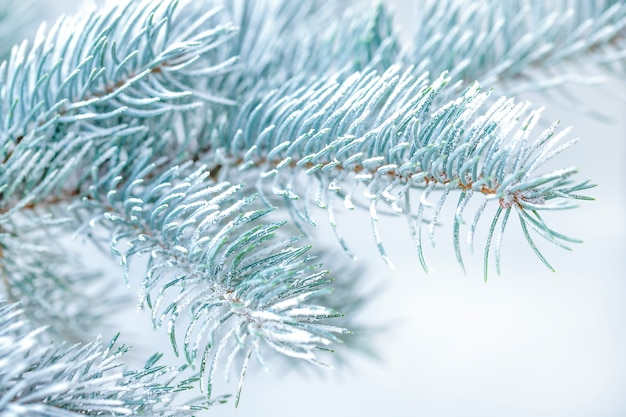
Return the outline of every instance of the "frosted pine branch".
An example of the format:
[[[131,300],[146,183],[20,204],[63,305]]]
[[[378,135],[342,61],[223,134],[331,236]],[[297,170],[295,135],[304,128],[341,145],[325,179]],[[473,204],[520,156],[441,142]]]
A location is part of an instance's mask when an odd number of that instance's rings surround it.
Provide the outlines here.
[[[31,46],[26,42],[14,47],[10,59],[0,65],[0,115],[4,127],[0,136],[3,146],[0,157],[3,162],[0,174],[3,186],[0,202],[4,210],[8,204],[12,212],[59,188],[72,172],[89,157],[96,158],[100,146],[105,145],[114,137],[119,139],[143,134],[151,129],[147,119],[196,108],[205,100],[223,103],[233,103],[207,91],[193,90],[194,69],[224,63],[203,61],[201,57],[216,48],[233,34],[233,27],[212,24],[219,10],[211,7],[198,16],[196,7],[190,3],[138,1],[59,20],[47,32],[43,25]]]
[[[296,245],[299,239],[295,236],[280,240],[273,236],[284,222],[266,223],[263,219],[268,212],[268,208],[254,209],[254,196],[242,195],[240,186],[213,182],[203,166],[195,167],[188,164],[157,174],[159,162],[150,164],[150,153],[134,157],[135,174],[122,179],[113,168],[100,182],[102,189],[93,187],[90,193],[76,209],[88,213],[91,228],[101,223],[112,230],[112,249],[126,266],[133,257],[144,254],[150,257],[140,288],[139,306],[151,308],[154,326],[158,328],[166,321],[170,340],[175,353],[180,352],[176,327],[185,311],[191,313],[191,321],[185,325],[183,350],[187,363],[199,365],[204,390],[210,397],[216,366],[227,355],[227,366],[232,366],[236,357],[241,355],[242,379],[251,354],[262,358],[261,347],[265,345],[280,353],[319,364],[316,353],[321,348],[341,341],[336,335],[347,331],[325,321],[341,315],[337,311],[307,302],[328,291],[331,281],[307,253],[311,247]],[[121,249],[122,242],[126,242],[127,250]]]
[[[364,203],[371,215],[373,234],[382,256],[390,263],[378,230],[378,206],[387,204],[393,212],[406,214],[423,267],[427,270],[422,251],[422,223],[426,218],[426,210],[433,209],[429,224],[429,238],[433,244],[438,215],[451,191],[461,192],[454,220],[456,257],[462,266],[458,229],[463,222],[464,208],[473,195],[483,195],[487,201],[495,201],[501,210],[518,212],[521,223],[528,225],[549,241],[560,245],[560,240],[575,241],[549,228],[535,211],[572,207],[566,200],[584,198],[576,193],[589,187],[586,182],[572,182],[573,168],[541,173],[539,167],[575,142],[571,141],[557,146],[568,130],[557,132],[555,124],[532,140],[530,136],[542,110],[531,110],[530,104],[502,98],[491,106],[486,104],[489,94],[481,92],[477,84],[470,86],[462,95],[437,109],[432,107],[438,95],[444,95],[449,78],[445,74],[431,83],[426,74],[415,75],[413,68],[392,67],[381,75],[375,72],[357,73],[341,82],[341,76],[309,84],[296,77],[282,88],[251,99],[227,120],[234,121],[213,144],[214,151],[204,157],[219,168],[222,179],[252,171],[251,179],[262,196],[270,192],[280,197],[280,204],[264,196],[267,205],[282,204],[291,210],[293,221],[314,225],[309,209],[313,199],[316,205],[327,209],[330,223],[335,228],[333,208],[336,199],[340,199],[347,208],[353,208],[356,189],[363,189]],[[428,196],[439,188],[444,193],[437,203],[428,203]],[[412,190],[421,194],[416,208],[410,198]],[[492,233],[492,227],[485,250],[485,274]],[[472,243],[475,228],[471,225],[468,240]],[[475,224],[483,211],[483,205],[473,218]],[[499,249],[496,247],[496,260],[499,265]],[[349,249],[338,234],[344,248]],[[530,246],[536,247],[527,235]],[[505,219],[500,230],[505,230]]]
[[[469,2],[461,0],[428,1],[415,8],[412,28],[414,35],[410,48],[405,53],[404,60],[408,63],[417,65],[420,71],[427,70],[436,73],[449,69],[452,79],[461,79],[466,83],[476,80],[490,88],[498,83],[500,92],[510,95],[529,90],[546,90],[570,81],[588,82],[590,77],[575,68],[590,64],[601,65],[617,75],[624,75],[626,70],[626,4],[620,1],[606,0],[559,0],[534,4],[522,1],[497,1]],[[566,67],[568,63],[577,63],[576,67]]]
[[[173,401],[177,393],[192,388],[193,379],[174,382],[179,372],[174,368],[157,365],[160,355],[153,355],[142,370],[125,370],[121,361],[128,348],[116,345],[115,339],[106,346],[99,339],[84,345],[65,346],[43,345],[39,343],[38,335],[43,329],[34,329],[25,321],[16,305],[2,302],[0,306],[0,414],[10,416],[46,416],[65,417],[89,415],[103,415],[120,416],[127,415],[178,416],[189,415],[207,407],[209,403],[188,404],[176,405]]]
[[[41,334],[43,341],[56,340],[65,340],[69,342],[84,342],[93,335],[93,329],[105,324],[109,315],[125,301],[120,291],[113,291],[107,287],[111,285],[112,279],[82,265],[76,253],[65,248],[57,242],[58,233],[71,228],[69,218],[38,217],[34,212],[25,217],[16,216],[15,221],[4,222],[0,228],[0,270],[2,281],[0,288],[0,297],[12,302],[19,302],[25,316],[32,326],[39,327],[46,326],[46,331]]]

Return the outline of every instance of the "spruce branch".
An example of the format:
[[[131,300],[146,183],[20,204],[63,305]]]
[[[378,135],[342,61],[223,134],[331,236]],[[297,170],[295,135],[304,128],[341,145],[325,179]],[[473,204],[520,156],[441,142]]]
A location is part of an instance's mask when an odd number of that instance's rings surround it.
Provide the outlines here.
[[[411,48],[406,50],[403,55],[404,62],[417,65],[419,71],[430,71],[436,74],[449,69],[451,77],[466,84],[476,80],[483,85],[490,87],[498,85],[498,91],[509,96],[530,90],[544,90],[570,82],[590,82],[589,77],[579,71],[581,64],[593,64],[604,67],[618,76],[626,74],[626,5],[623,1],[607,0],[590,1],[584,0],[563,0],[535,3],[520,1],[495,1],[470,2],[459,0],[427,0],[416,7]],[[569,62],[578,65],[566,67]]]
[[[33,326],[46,327],[46,331],[40,334],[45,341],[51,340],[74,342],[84,342],[86,337],[93,333],[93,329],[106,323],[106,319],[123,300],[122,296],[109,289],[104,291],[110,280],[80,264],[76,254],[59,245],[57,240],[59,232],[66,232],[70,224],[69,218],[23,216],[15,221],[5,222],[0,229],[0,272],[3,285],[0,286],[0,296],[11,302],[19,302],[25,316]]]
[[[86,156],[99,153],[96,145],[106,143],[113,137],[131,136],[151,128],[148,120],[174,111],[178,112],[196,108],[206,101],[224,104],[233,103],[209,92],[193,89],[197,69],[213,65],[224,66],[222,62],[207,62],[201,58],[231,37],[235,29],[230,25],[214,25],[219,9],[211,8],[198,15],[198,7],[191,2],[168,1],[164,3],[146,0],[111,6],[106,9],[58,20],[47,33],[43,25],[30,47],[27,41],[13,49],[10,59],[0,65],[0,119],[3,123],[1,156],[2,208],[11,207],[11,212],[55,191]]]
[[[504,231],[509,211],[515,210],[523,227],[527,226],[549,241],[558,245],[575,241],[551,229],[545,223],[537,211],[571,208],[569,200],[587,198],[577,193],[590,187],[589,182],[574,182],[572,178],[576,170],[571,168],[542,173],[540,167],[576,142],[570,141],[558,146],[568,129],[558,132],[556,123],[531,141],[530,136],[542,110],[532,110],[530,104],[502,98],[492,105],[486,105],[489,94],[481,92],[478,84],[474,84],[458,97],[437,108],[432,105],[438,95],[445,96],[449,77],[444,74],[431,83],[426,73],[416,77],[413,67],[403,70],[396,66],[379,75],[376,71],[355,74],[342,82],[332,77],[309,84],[296,77],[280,89],[251,99],[235,111],[213,143],[214,153],[205,155],[206,160],[220,167],[221,178],[252,173],[250,177],[267,205],[282,204],[290,209],[293,219],[301,224],[315,224],[309,213],[312,198],[319,207],[327,208],[330,225],[337,228],[332,206],[339,197],[347,208],[354,208],[353,197],[358,187],[362,188],[366,206],[371,214],[373,234],[382,256],[389,263],[378,228],[379,204],[386,204],[394,212],[406,215],[422,266],[427,269],[422,252],[422,225],[428,208],[433,210],[428,225],[428,234],[433,245],[438,216],[450,193],[457,190],[460,194],[453,225],[455,249],[459,263],[463,265],[458,234],[467,202],[476,194],[499,205],[498,215],[505,211],[500,233]],[[491,239],[499,218],[494,217],[485,249],[485,279]],[[469,230],[468,241],[473,242],[476,225],[485,208],[481,205]],[[429,196],[439,188],[443,193],[437,204],[428,202]],[[416,206],[409,196],[414,189],[420,189],[420,199]],[[273,203],[267,192],[278,195],[281,203]],[[495,247],[496,261],[499,266],[499,248]],[[530,236],[526,235],[531,248],[536,248]],[[338,233],[341,244],[349,251]]]
[[[147,361],[144,369],[125,370],[121,361],[128,348],[122,345],[115,346],[117,337],[105,346],[99,338],[85,345],[62,346],[39,344],[38,335],[43,329],[33,329],[22,316],[22,312],[16,305],[2,302],[0,306],[0,414],[11,416],[52,416],[65,417],[89,415],[103,415],[118,416],[127,415],[178,416],[189,415],[210,405],[206,402],[176,405],[174,400],[177,393],[192,388],[194,378],[175,382],[180,370],[156,364],[161,355],[155,355]]]
[[[385,69],[398,59],[400,49],[398,35],[392,24],[392,16],[382,4],[365,11],[347,7],[347,3],[342,1],[329,3],[317,0],[302,2],[264,0],[258,1],[234,0],[226,2],[226,18],[231,20],[240,29],[230,49],[226,48],[219,50],[215,59],[219,61],[234,55],[238,56],[237,70],[226,73],[222,79],[216,77],[215,82],[222,91],[230,91],[229,96],[244,101],[260,89],[270,90],[281,86],[296,76],[311,80],[318,78],[321,74],[344,72],[347,76],[353,72],[369,68]],[[316,35],[312,36],[302,27],[316,27]]]
[[[265,345],[278,353],[320,364],[315,353],[331,344],[342,342],[335,334],[346,333],[345,329],[325,323],[329,319],[341,316],[337,311],[307,302],[330,290],[331,281],[307,253],[311,246],[296,246],[299,237],[293,236],[278,240],[274,237],[284,222],[264,222],[263,218],[271,211],[266,208],[254,209],[255,197],[241,194],[242,186],[213,182],[205,168],[187,163],[154,175],[163,161],[151,163],[152,155],[145,153],[133,158],[135,171],[131,176],[123,178],[112,168],[75,210],[83,210],[90,215],[88,224],[92,226],[102,223],[112,231],[112,249],[120,258],[123,265],[128,265],[129,260],[143,254],[149,255],[147,270],[140,287],[139,306],[151,308],[153,324],[157,329],[167,320],[167,329],[175,355],[179,354],[177,327],[183,312],[188,312],[191,318],[184,333],[183,353],[188,363],[199,365],[203,389],[210,398],[216,368],[219,361],[225,361],[231,367],[239,355],[242,362],[237,402],[248,362],[252,354],[262,359],[261,346]],[[123,241],[128,245],[127,251],[121,248]]]

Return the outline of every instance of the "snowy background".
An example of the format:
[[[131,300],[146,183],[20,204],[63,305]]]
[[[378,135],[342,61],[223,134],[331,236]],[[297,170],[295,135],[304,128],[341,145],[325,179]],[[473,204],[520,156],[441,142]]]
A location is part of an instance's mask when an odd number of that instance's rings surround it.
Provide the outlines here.
[[[551,104],[538,95],[525,96],[537,105],[547,104],[544,121],[562,120],[562,126],[575,126],[570,137],[581,137],[580,143],[557,160],[563,165],[578,165],[582,176],[601,184],[590,192],[598,201],[583,204],[578,209],[547,216],[553,227],[585,240],[570,253],[540,241],[539,245],[558,272],[550,273],[532,253],[515,221],[504,241],[501,276],[492,269],[488,283],[482,281],[482,252],[467,258],[468,276],[462,274],[452,256],[450,230],[442,227],[437,248],[426,252],[431,272],[423,274],[402,220],[383,219],[383,232],[396,269],[390,271],[380,259],[369,233],[369,219],[365,213],[339,219],[349,244],[367,267],[371,286],[385,288],[362,315],[373,323],[396,323],[372,342],[381,359],[355,357],[350,368],[337,370],[322,377],[306,373],[290,372],[279,366],[268,374],[252,366],[244,386],[242,402],[236,411],[231,404],[214,409],[210,415],[229,416],[434,416],[626,416],[626,236],[625,215],[626,148],[626,81],[609,77],[603,87],[573,86],[568,90],[590,107],[609,118],[609,123]],[[152,335],[147,315],[136,313],[131,302],[128,310],[120,312],[119,321],[124,341],[134,345],[136,352],[170,351],[164,332]],[[411,28],[411,17],[418,2],[396,2],[398,21],[406,31]],[[66,0],[48,4],[51,17],[60,10],[72,10],[79,3]],[[333,237],[322,222],[320,233],[332,244]],[[93,263],[106,264],[99,253],[93,253]],[[110,274],[120,274],[119,269],[109,264]]]

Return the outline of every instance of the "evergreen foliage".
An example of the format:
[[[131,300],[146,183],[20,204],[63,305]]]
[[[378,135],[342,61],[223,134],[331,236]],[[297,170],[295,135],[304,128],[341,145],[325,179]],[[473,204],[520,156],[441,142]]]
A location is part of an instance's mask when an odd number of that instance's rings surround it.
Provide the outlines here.
[[[492,252],[500,271],[500,247],[510,216],[514,213],[531,248],[548,268],[552,268],[533,241],[533,234],[565,248],[579,241],[549,227],[542,212],[572,208],[593,184],[578,177],[576,168],[547,169],[545,165],[576,142],[556,123],[541,129],[541,111],[527,102],[498,95],[528,89],[548,89],[584,75],[564,72],[563,62],[592,61],[622,75],[626,64],[626,4],[618,1],[555,1],[532,7],[521,1],[427,1],[418,12],[414,36],[405,47],[386,6],[347,8],[345,2],[213,0],[135,0],[110,3],[40,28],[30,40],[22,42],[14,22],[28,22],[28,14],[15,1],[0,4],[1,46],[7,59],[0,64],[0,262],[4,303],[0,309],[0,412],[9,415],[185,415],[212,406],[217,367],[238,373],[237,404],[249,360],[261,361],[272,352],[322,365],[330,360],[319,355],[350,339],[358,325],[341,316],[363,302],[352,289],[358,274],[317,247],[312,206],[324,208],[343,251],[353,256],[335,218],[334,205],[370,212],[373,239],[386,263],[392,264],[393,253],[387,253],[377,224],[381,214],[405,216],[423,268],[427,270],[423,236],[433,243],[444,205],[455,204],[451,229],[457,262],[463,267],[462,231],[473,247],[476,229],[489,230],[483,251],[485,281]],[[62,343],[81,341],[84,331],[98,326],[121,297],[100,295],[101,277],[80,264],[57,242],[68,231],[91,238],[126,267],[126,280],[139,283],[138,308],[150,310],[154,328],[165,327],[180,369],[156,365],[158,354],[141,371],[123,370],[123,348],[87,340],[71,346]],[[197,386],[204,397],[198,402],[175,405],[174,393]],[[148,263],[140,277],[130,274],[130,263],[143,255]],[[199,374],[176,383],[184,366],[190,366]],[[491,205],[495,214],[487,222],[481,220]]]

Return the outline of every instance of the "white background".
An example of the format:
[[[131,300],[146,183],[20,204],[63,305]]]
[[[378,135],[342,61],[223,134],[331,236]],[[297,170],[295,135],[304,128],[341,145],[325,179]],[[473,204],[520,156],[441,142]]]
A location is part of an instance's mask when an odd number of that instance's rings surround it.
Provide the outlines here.
[[[442,416],[626,416],[626,229],[624,219],[626,168],[626,106],[626,81],[609,77],[603,87],[571,87],[571,91],[584,102],[612,120],[608,123],[543,102],[540,95],[528,96],[536,105],[548,104],[545,121],[562,120],[562,126],[575,126],[570,137],[581,137],[580,143],[558,159],[564,165],[580,166],[581,178],[590,178],[600,185],[589,193],[597,199],[575,210],[553,214],[547,218],[556,229],[585,240],[570,253],[536,240],[558,272],[549,272],[531,252],[516,221],[512,221],[503,246],[503,270],[500,277],[492,269],[488,283],[482,281],[481,246],[473,257],[468,256],[468,276],[463,276],[454,260],[448,226],[438,231],[438,247],[426,253],[432,272],[423,274],[402,220],[383,219],[382,226],[388,250],[397,268],[391,271],[381,262],[368,231],[370,221],[365,213],[339,219],[349,244],[367,266],[370,287],[385,287],[364,314],[366,321],[395,324],[373,341],[380,357],[379,361],[357,356],[350,367],[322,377],[287,371],[279,366],[269,375],[253,365],[245,384],[242,402],[236,411],[230,403],[215,410],[211,415],[230,416]],[[164,334],[151,335],[147,318],[130,309],[119,314],[124,340],[136,345],[136,353],[170,350]],[[413,5],[401,4],[400,23],[410,29]],[[323,224],[319,234],[330,242],[333,238]],[[58,7],[75,7],[75,2],[57,3]],[[449,227],[450,217],[442,219]],[[484,218],[482,228],[488,227]]]

